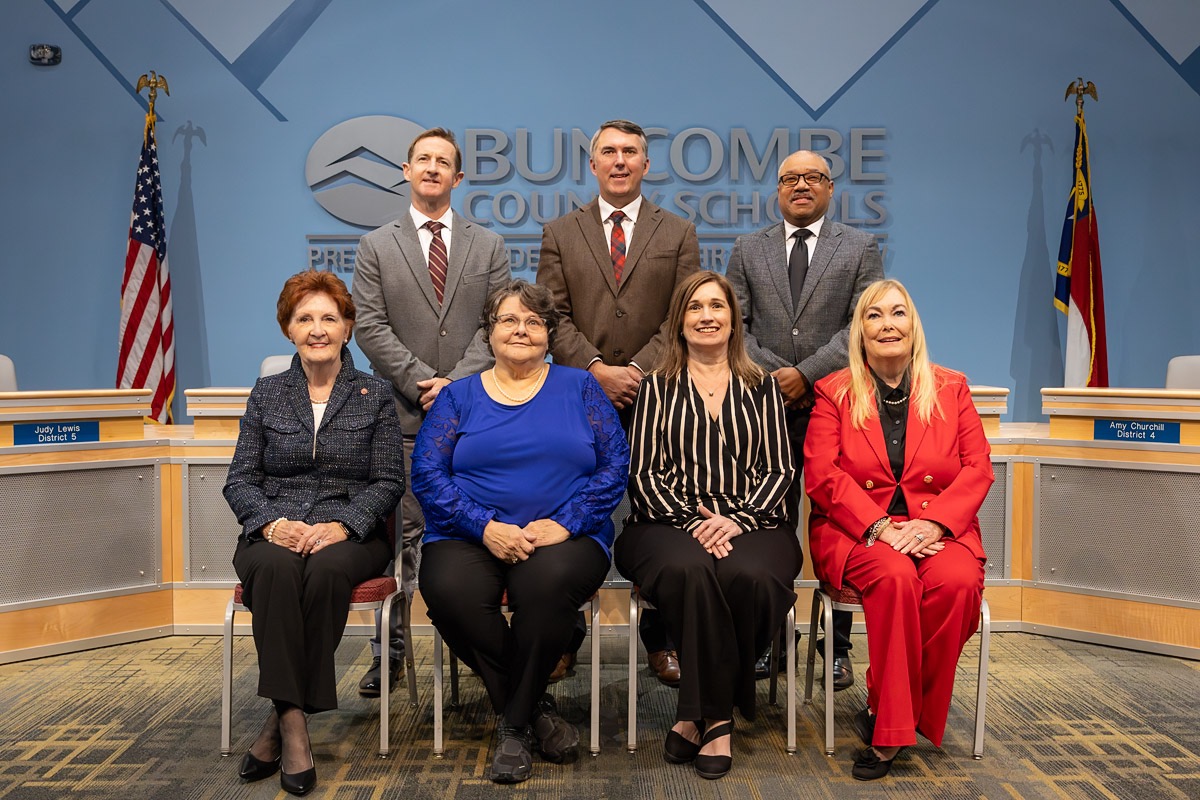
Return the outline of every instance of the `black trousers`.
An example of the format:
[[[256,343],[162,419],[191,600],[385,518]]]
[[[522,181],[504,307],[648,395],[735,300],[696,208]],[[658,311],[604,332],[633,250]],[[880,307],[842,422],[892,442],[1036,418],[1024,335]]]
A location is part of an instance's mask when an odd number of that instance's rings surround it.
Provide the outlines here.
[[[804,460],[803,447],[811,410],[812,409],[788,409],[786,413],[787,430],[792,449],[796,473],[786,501],[787,519],[798,531],[804,494],[802,470]],[[837,658],[846,657],[852,648],[850,637],[853,623],[853,613],[845,611],[833,611],[833,621],[834,653]],[[824,653],[824,649],[818,649],[818,653]],[[824,626],[823,615],[820,624]]]
[[[528,560],[511,565],[496,559],[482,543],[460,540],[442,540],[424,543],[419,581],[430,619],[454,653],[482,678],[495,711],[516,727],[528,724],[536,701],[544,694],[550,674],[571,641],[579,607],[597,591],[608,572],[609,557],[595,541],[581,537],[538,549]],[[503,592],[507,591],[511,622],[500,612]]]
[[[678,648],[682,667],[676,720],[729,719],[736,704],[747,719],[754,719],[755,685],[754,662],[778,632],[795,598],[793,582],[800,570],[804,556],[794,532],[784,527],[759,529],[734,538],[731,554],[721,560],[712,556],[686,531],[663,524],[635,523],[626,527],[614,545],[616,566],[622,575],[639,586],[641,593],[656,606]]]
[[[300,707],[308,714],[337,708],[334,654],[346,626],[352,589],[359,583],[381,575],[392,554],[387,540],[373,536],[363,542],[341,541],[305,558],[283,546],[263,541],[249,542],[240,539],[232,562],[243,587],[243,602],[252,612],[252,629],[258,655],[260,696]]]

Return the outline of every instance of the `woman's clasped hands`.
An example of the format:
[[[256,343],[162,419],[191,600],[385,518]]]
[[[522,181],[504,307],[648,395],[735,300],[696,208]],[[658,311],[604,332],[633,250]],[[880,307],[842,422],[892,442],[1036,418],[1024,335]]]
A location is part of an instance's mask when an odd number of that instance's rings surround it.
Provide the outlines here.
[[[331,545],[349,539],[346,530],[340,523],[334,522],[319,523],[312,525],[296,520],[282,519],[274,523],[271,533],[271,542],[306,556],[310,555]]]
[[[702,521],[692,534],[705,550],[716,558],[724,558],[733,550],[732,539],[742,533],[741,527],[732,519],[715,513],[702,504],[697,507]]]

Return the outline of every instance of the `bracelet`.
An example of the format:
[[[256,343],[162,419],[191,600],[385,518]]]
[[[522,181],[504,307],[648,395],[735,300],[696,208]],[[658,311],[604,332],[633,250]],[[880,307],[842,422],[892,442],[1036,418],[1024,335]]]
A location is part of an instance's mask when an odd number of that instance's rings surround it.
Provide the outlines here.
[[[893,522],[890,517],[886,516],[876,521],[868,528],[865,546],[870,547],[875,543],[880,533]]]
[[[264,534],[264,539],[270,543],[273,543],[273,537],[275,529],[279,523],[287,519],[282,517],[275,520],[266,527]]]
[[[340,521],[334,520],[333,523],[337,525],[341,529],[347,540],[351,538],[349,530],[345,524]]]

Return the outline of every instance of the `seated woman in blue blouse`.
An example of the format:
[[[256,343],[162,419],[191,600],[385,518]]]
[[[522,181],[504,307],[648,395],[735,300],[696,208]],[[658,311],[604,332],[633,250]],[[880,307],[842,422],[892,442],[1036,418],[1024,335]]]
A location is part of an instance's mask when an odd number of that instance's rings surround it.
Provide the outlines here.
[[[531,773],[534,738],[544,760],[566,764],[577,756],[579,733],[558,715],[552,698],[544,693],[551,672],[572,638],[578,608],[599,589],[608,571],[614,532],[611,515],[627,487],[628,447],[615,410],[594,378],[585,371],[546,363],[545,358],[560,317],[547,288],[518,279],[492,293],[485,306],[483,333],[496,360],[492,370],[448,384],[440,393],[418,435],[412,462],[412,487],[426,517],[419,585],[431,620],[458,657],[481,676],[499,718],[491,779],[502,784],[526,780]],[[511,623],[499,612],[506,591]]]
[[[644,383],[636,401],[631,430],[630,497],[632,512],[614,549],[617,568],[657,607],[680,654],[681,677],[675,724],[665,740],[664,757],[672,763],[692,763],[699,776],[718,779],[731,769],[732,710],[736,704],[747,719],[754,719],[755,660],[776,634],[795,598],[793,582],[802,565],[802,552],[793,528],[786,524],[785,501],[794,471],[781,397],[774,379],[751,361],[744,348],[742,319],[731,284],[720,274],[701,270],[680,283],[671,300],[667,325],[670,336],[658,369]]]

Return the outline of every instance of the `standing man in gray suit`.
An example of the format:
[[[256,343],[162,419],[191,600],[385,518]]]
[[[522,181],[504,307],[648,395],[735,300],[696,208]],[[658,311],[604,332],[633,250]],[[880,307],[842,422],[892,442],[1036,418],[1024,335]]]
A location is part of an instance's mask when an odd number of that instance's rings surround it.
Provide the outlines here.
[[[391,383],[403,435],[405,471],[409,475],[415,436],[440,390],[451,381],[483,371],[493,362],[480,333],[482,312],[489,292],[511,280],[509,264],[502,237],[465,219],[450,209],[451,192],[463,179],[461,151],[451,131],[435,127],[420,134],[411,144],[403,170],[411,191],[409,213],[361,238],[359,243],[352,292],[359,315],[355,338],[377,374]],[[401,502],[401,579],[407,597],[412,598],[417,550],[424,526],[423,513],[407,487]],[[376,612],[377,635],[372,641],[373,662],[358,686],[362,696],[378,696],[381,687],[380,614]],[[397,614],[392,616],[390,674],[393,685],[402,669],[403,635]]]
[[[778,199],[783,221],[736,239],[726,274],[736,292],[744,316],[746,347],[751,357],[775,377],[786,402],[789,435],[797,465],[803,463],[803,446],[813,399],[812,385],[819,379],[846,366],[849,326],[859,294],[871,283],[884,277],[880,252],[872,235],[824,218],[835,190],[826,159],[807,150],[792,153],[779,167]],[[834,687],[840,691],[855,682],[849,655],[852,613],[834,612]],[[798,524],[803,487],[798,475],[788,501],[789,519]]]
[[[536,280],[552,289],[559,311],[564,315],[552,354],[555,363],[590,370],[616,408],[627,431],[642,378],[657,366],[663,342],[669,301],[677,284],[699,268],[699,246],[694,225],[646,200],[641,193],[642,180],[649,167],[646,135],[640,126],[624,119],[603,122],[591,142],[591,170],[598,180],[599,198],[545,225]],[[661,682],[674,686],[680,681],[677,653],[655,611],[643,614],[640,629],[651,667]],[[552,678],[561,678],[574,663],[574,653],[564,654]]]

